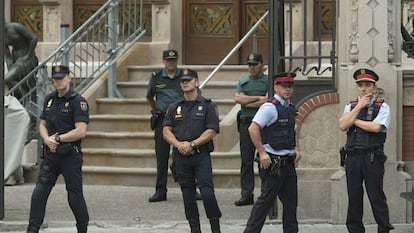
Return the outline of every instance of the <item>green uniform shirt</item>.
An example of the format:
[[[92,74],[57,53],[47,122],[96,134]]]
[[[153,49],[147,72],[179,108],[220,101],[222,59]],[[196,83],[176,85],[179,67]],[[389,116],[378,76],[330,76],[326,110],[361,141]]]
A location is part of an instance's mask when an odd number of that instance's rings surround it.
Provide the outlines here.
[[[263,75],[257,78],[254,78],[250,76],[243,76],[239,81],[237,88],[237,92],[239,93],[243,93],[250,96],[265,96],[268,90],[268,76],[263,74]],[[258,108],[248,107],[242,105],[241,108],[241,117],[254,117],[255,113],[257,112]]]
[[[183,94],[180,85],[180,81],[182,74],[182,70],[177,68],[174,78],[172,79],[168,76],[167,72],[164,68],[159,71],[153,73],[148,85],[146,98],[155,98],[155,108],[163,112],[166,112],[170,104],[173,103],[182,98]]]

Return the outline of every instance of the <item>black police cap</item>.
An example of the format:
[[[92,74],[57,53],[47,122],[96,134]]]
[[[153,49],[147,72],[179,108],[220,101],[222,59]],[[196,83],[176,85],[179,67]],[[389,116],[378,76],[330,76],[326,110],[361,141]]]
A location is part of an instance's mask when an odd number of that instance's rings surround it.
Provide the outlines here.
[[[167,50],[163,51],[163,59],[177,59],[178,57],[178,52],[175,50],[170,49],[172,50]]]
[[[198,80],[198,73],[196,71],[189,69],[183,69],[182,74],[181,80],[192,80],[193,78],[197,78]]]
[[[68,73],[69,75],[69,67],[64,65],[57,65],[52,67],[52,78],[55,79],[60,79],[64,78]]]
[[[257,53],[252,53],[247,56],[247,64],[255,64],[262,63],[263,61],[262,55]]]

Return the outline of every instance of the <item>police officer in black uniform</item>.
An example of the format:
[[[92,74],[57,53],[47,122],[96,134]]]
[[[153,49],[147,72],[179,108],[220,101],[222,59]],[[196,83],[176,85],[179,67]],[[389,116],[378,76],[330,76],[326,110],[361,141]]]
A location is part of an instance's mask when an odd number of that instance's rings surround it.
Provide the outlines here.
[[[272,77],[274,84],[275,95],[267,102],[260,106],[249,127],[249,132],[253,143],[258,151],[259,157],[259,174],[262,181],[261,194],[254,204],[244,232],[247,233],[257,233],[261,231],[267,215],[272,207],[277,195],[283,205],[283,214],[282,221],[284,233],[298,233],[298,225],[296,213],[298,200],[296,167],[300,158],[299,152],[296,147],[296,141],[295,124],[296,110],[295,106],[290,102],[290,98],[293,92],[294,73],[281,73]]]
[[[173,154],[176,165],[177,180],[180,185],[184,201],[185,212],[186,218],[189,222],[192,233],[201,233],[200,228],[199,213],[195,197],[196,187],[196,180],[200,190],[206,214],[210,221],[211,228],[213,233],[220,233],[220,228],[219,219],[221,216],[221,212],[218,206],[214,191],[212,175],[212,166],[210,152],[214,151],[213,139],[219,131],[219,119],[216,104],[198,94],[198,87],[199,83],[197,74],[194,70],[185,69],[181,78],[181,88],[184,93],[184,99],[174,103],[169,107],[163,123],[164,127],[164,137],[173,147]]]
[[[182,91],[180,87],[180,78],[182,75],[182,70],[177,67],[178,57],[178,51],[171,49],[163,51],[162,62],[165,68],[153,73],[149,83],[146,96],[148,105],[151,107],[151,127],[154,131],[155,149],[157,164],[157,174],[155,192],[149,199],[149,202],[154,202],[165,201],[167,197],[167,187],[168,165],[170,150],[170,146],[163,137],[162,124],[165,114],[169,105],[182,97]],[[196,193],[196,198],[200,199],[199,193]]]
[[[344,112],[339,121],[339,128],[343,131],[347,131],[347,140],[344,150],[346,158],[344,163],[347,181],[348,199],[348,210],[346,223],[349,233],[361,233],[366,232],[362,221],[363,213],[363,199],[364,191],[362,185],[364,183],[371,205],[375,219],[378,225],[378,233],[386,233],[395,228],[390,224],[389,215],[389,211],[385,194],[383,190],[384,162],[387,160],[383,149],[391,119],[390,108],[383,100],[378,100],[375,95],[377,91],[376,83],[380,78],[374,71],[367,69],[359,69],[355,71],[353,76],[356,81],[357,87],[358,100],[351,102],[345,106]]]
[[[27,229],[27,233],[38,233],[40,227],[44,219],[47,200],[51,191],[54,186],[59,175],[62,174],[66,184],[66,189],[68,193],[68,202],[76,219],[77,233],[86,233],[89,220],[88,212],[85,200],[83,195],[82,172],[83,155],[81,149],[81,139],[85,137],[86,132],[89,121],[89,109],[87,101],[70,87],[70,83],[72,78],[69,73],[69,67],[62,65],[52,66],[52,79],[56,90],[46,96],[43,111],[40,117],[39,133],[43,141],[43,154],[36,186],[32,194],[29,224]]]

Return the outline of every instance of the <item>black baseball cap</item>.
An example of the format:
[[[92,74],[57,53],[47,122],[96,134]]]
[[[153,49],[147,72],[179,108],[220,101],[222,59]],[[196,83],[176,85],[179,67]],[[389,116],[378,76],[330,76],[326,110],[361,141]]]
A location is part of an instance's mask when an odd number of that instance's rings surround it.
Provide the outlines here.
[[[70,71],[69,72],[69,67],[64,65],[57,65],[52,67],[52,78],[55,79],[63,79]]]

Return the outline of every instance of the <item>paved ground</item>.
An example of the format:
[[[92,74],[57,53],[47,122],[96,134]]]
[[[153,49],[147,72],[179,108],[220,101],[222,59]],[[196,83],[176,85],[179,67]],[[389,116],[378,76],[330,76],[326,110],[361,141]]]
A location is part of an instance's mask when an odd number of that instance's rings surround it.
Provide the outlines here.
[[[91,221],[90,222],[89,233],[180,233],[189,232],[189,227],[185,220],[181,194],[179,188],[170,188],[166,202],[148,203],[148,197],[154,192],[153,188],[118,186],[110,186],[86,185],[84,188]],[[0,232],[21,233],[25,230],[29,213],[30,199],[34,184],[27,184],[16,186],[5,186],[5,218],[0,223]],[[45,226],[41,232],[48,233],[67,233],[76,232],[73,215],[68,207],[64,185],[59,184],[55,187],[49,199],[45,222]],[[239,189],[217,189],[216,192],[223,215],[221,227],[223,233],[242,233],[252,206],[238,207],[234,206],[234,202],[239,196]],[[323,223],[300,222],[300,232],[309,233],[346,233],[346,227],[342,225],[334,225]],[[262,233],[283,233],[279,220],[268,220]],[[396,229],[391,233],[414,233],[414,224],[395,224]],[[203,232],[211,232],[201,203],[199,201],[202,227]],[[376,233],[376,226],[370,224],[367,228],[367,233]]]

